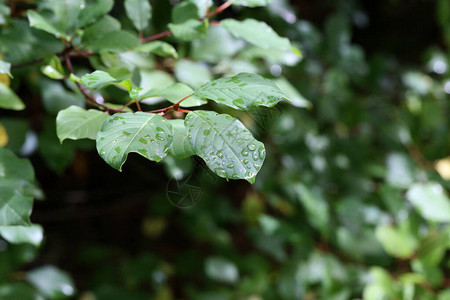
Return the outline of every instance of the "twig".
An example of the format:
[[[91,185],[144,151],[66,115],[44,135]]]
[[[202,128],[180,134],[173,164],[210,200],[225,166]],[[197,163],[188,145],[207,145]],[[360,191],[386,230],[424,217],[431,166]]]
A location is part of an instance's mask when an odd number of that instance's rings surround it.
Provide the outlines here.
[[[168,111],[171,110],[183,112],[188,113],[191,111],[181,109],[179,108],[181,103],[182,102],[192,96],[194,94],[189,94],[176,103],[168,107],[161,109],[154,110],[150,111],[146,111],[149,113],[159,113],[163,115]]]
[[[146,43],[151,41],[159,39],[163,37],[170,36],[172,34],[171,30],[167,30],[167,31],[162,32],[151,36],[146,38],[142,39],[142,43]]]

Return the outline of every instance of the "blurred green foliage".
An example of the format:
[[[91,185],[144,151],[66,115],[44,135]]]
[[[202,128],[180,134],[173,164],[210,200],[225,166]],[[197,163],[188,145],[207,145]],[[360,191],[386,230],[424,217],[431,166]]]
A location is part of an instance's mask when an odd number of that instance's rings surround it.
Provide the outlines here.
[[[56,5],[56,1],[0,1],[0,50],[6,62],[13,64],[11,86],[28,107],[24,112],[9,112],[0,118],[0,142],[9,139],[0,150],[0,178],[0,187],[13,185],[22,187],[10,191],[16,198],[47,198],[47,202],[37,203],[32,216],[41,221],[47,238],[43,240],[41,226],[32,225],[33,231],[23,230],[30,208],[24,207],[15,229],[1,227],[6,206],[0,208],[0,299],[59,299],[75,297],[82,300],[149,299],[244,299],[409,300],[450,300],[450,173],[448,99],[450,91],[448,47],[450,43],[450,4],[449,0],[429,1],[380,1],[375,5],[361,1],[299,1],[295,8],[285,0],[261,1],[239,1],[240,3],[270,2],[267,7],[252,8],[235,6],[223,14],[237,19],[250,18],[265,21],[301,51],[303,57],[284,49],[265,49],[242,41],[219,26],[210,26],[206,33],[199,29],[188,42],[165,38],[176,48],[157,48],[168,56],[140,55],[134,52],[116,53],[110,49],[95,56],[76,60],[74,67],[80,75],[95,69],[115,71],[140,81],[143,89],[166,88],[177,80],[195,88],[214,77],[251,72],[273,79],[292,101],[273,108],[258,108],[249,112],[236,111],[217,104],[209,104],[218,111],[236,115],[266,147],[267,157],[254,185],[239,181],[227,182],[220,180],[195,158],[164,160],[164,169],[154,164],[144,170],[140,160],[131,161],[127,175],[104,175],[112,170],[99,168],[92,144],[84,141],[57,142],[55,126],[55,114],[71,105],[84,105],[82,96],[71,81],[58,82],[46,80],[38,65],[17,69],[18,64],[62,51],[54,36],[31,28],[20,13],[37,5]],[[136,27],[148,35],[166,30],[173,5],[181,1],[154,0],[150,25],[127,18],[122,1],[115,1],[111,17],[104,17],[85,30],[83,40],[95,48],[103,45],[95,37],[99,32],[123,29],[124,37]],[[415,31],[408,26],[399,32],[380,18],[394,18],[399,11],[417,11],[426,6],[423,14],[406,16],[413,22],[431,24],[432,33]],[[125,103],[126,93],[116,87],[107,87],[100,96]],[[109,1],[86,1],[94,16],[102,16]],[[44,63],[54,67],[43,74],[57,79],[62,70],[50,55]],[[29,157],[35,166],[39,187],[27,161],[13,157],[12,152]],[[8,81],[9,67],[0,65],[0,83]],[[65,201],[75,192],[75,199],[88,199],[95,204]],[[16,3],[17,16],[9,18],[11,3]],[[186,16],[174,13],[173,26]],[[16,169],[16,173],[5,177],[3,169]],[[77,176],[84,178],[86,184],[77,184]],[[83,194],[97,191],[102,191],[83,198]],[[75,22],[68,17],[66,27]],[[160,186],[144,186],[158,181]],[[48,264],[64,268],[68,273]]]

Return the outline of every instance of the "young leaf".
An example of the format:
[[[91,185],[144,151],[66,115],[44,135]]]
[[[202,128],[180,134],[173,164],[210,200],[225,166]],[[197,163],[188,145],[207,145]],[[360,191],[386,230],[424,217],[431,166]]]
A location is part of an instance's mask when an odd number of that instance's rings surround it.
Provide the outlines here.
[[[83,84],[87,87],[92,90],[96,90],[101,88],[109,84],[118,83],[119,81],[108,73],[103,71],[95,71],[95,72],[88,74],[82,76],[81,79]]]
[[[64,70],[61,63],[59,59],[56,55],[54,55],[50,57],[45,65],[41,67],[41,72],[50,78],[55,79],[64,79],[65,75],[64,74]]]
[[[2,166],[2,170],[0,173],[0,226],[5,226],[22,225],[26,226],[30,225],[29,217],[31,213],[33,201],[32,192],[34,177],[34,173],[32,165],[28,160],[17,158],[11,151],[4,148],[0,148],[0,165]]]
[[[169,29],[170,29],[175,37],[180,40],[185,41],[190,41],[202,38],[206,36],[207,28],[209,23],[192,19],[190,19],[185,22],[180,24],[171,24],[173,23],[168,24]]]
[[[108,118],[108,114],[101,111],[92,109],[86,110],[77,106],[70,106],[70,107],[59,112],[56,119],[57,135],[61,143],[66,139],[71,139],[76,140],[86,138],[94,140],[96,139],[97,134],[100,130],[104,121]]]
[[[165,88],[161,88],[153,89],[147,92],[140,97],[141,98],[155,97],[158,96],[163,97],[173,103],[176,103],[188,95],[193,93],[193,90],[189,87],[181,83],[177,83]],[[191,96],[185,100],[179,105],[182,107],[191,107],[198,106],[208,103],[204,100],[195,96]]]
[[[442,186],[437,183],[430,182],[426,183],[417,183],[412,186],[408,191],[406,195],[407,198],[418,211],[422,216],[424,218],[430,221],[441,222],[450,222],[450,200],[446,194]]]
[[[112,8],[114,4],[114,0],[94,0],[94,2],[90,4],[86,7],[82,9],[78,17],[78,21],[81,28],[86,26],[89,25],[109,12]]]
[[[58,28],[54,25],[48,22],[45,18],[35,11],[31,10],[28,10],[27,13],[28,19],[31,27],[33,27],[47,32],[54,35],[59,36],[65,36],[62,30]]]
[[[131,20],[138,31],[142,31],[148,27],[152,12],[152,8],[148,0],[125,0],[125,7],[128,18]]]
[[[149,113],[138,112],[136,113],[128,113],[116,114],[112,116],[104,122],[101,130],[97,136],[97,150],[101,157],[112,167],[120,171],[130,152],[135,152],[150,160],[158,162],[166,156],[173,138],[171,124],[161,116]]]
[[[175,157],[179,159],[184,159],[194,155],[194,153],[190,144],[186,133],[186,129],[184,124],[184,120],[178,119],[168,120],[172,126],[173,132],[173,141],[170,147],[169,153]]]
[[[149,53],[158,55],[162,57],[165,57],[170,56],[176,58],[178,58],[178,54],[173,46],[165,42],[159,41],[154,41],[141,45],[134,49],[134,51]]]
[[[263,144],[255,139],[239,120],[225,114],[220,115],[214,112],[208,111],[193,111],[186,116],[185,123],[187,133],[189,141],[195,154],[201,157],[212,171],[222,178],[239,179],[245,179],[253,184],[256,175],[260,169],[265,159],[265,149]]]
[[[273,0],[230,0],[233,5],[239,5],[243,6],[252,7],[265,6],[271,2]]]
[[[10,88],[3,84],[0,84],[0,108],[6,109],[17,110],[22,110],[26,107],[22,101]]]
[[[239,21],[232,19],[227,19],[222,21],[221,20],[221,25],[236,37],[241,38],[259,47],[266,49],[270,49],[291,50],[292,48],[290,41],[286,38],[281,37],[268,25],[264,22],[259,21],[252,19],[247,19],[243,21]]]
[[[89,42],[88,47],[97,52],[103,51],[120,52],[124,52],[136,48],[140,43],[139,38],[132,34],[128,32],[120,30],[115,31],[111,31],[100,37]]]
[[[207,83],[195,90],[194,95],[203,98],[210,99],[218,103],[226,105],[239,110],[248,110],[256,106],[262,105],[263,106],[272,107],[278,103],[281,99],[286,99],[281,90],[271,81],[255,74],[245,73],[241,73],[233,77],[227,78],[221,78]]]

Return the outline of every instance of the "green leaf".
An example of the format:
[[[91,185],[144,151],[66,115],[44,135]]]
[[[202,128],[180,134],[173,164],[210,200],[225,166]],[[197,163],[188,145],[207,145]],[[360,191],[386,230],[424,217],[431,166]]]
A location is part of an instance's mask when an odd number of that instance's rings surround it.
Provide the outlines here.
[[[61,143],[66,139],[71,139],[76,140],[86,138],[94,140],[96,139],[97,134],[100,130],[104,121],[108,118],[108,114],[101,111],[92,109],[86,110],[77,106],[70,106],[70,107],[59,112],[56,119],[57,135]]]
[[[172,22],[175,24],[180,24],[191,19],[197,20],[200,16],[198,13],[198,9],[197,5],[188,1],[185,1],[175,6],[172,10]]]
[[[424,218],[430,221],[441,222],[450,222],[450,200],[446,194],[443,188],[440,184],[432,182],[425,183],[417,183],[411,186],[406,195],[407,198],[418,211],[422,216]]]
[[[73,282],[69,275],[65,272],[58,269],[52,266],[45,266],[28,272],[26,277],[27,281],[33,285],[48,299],[63,299],[71,297],[75,294],[75,287]]]
[[[205,262],[205,272],[208,277],[216,281],[224,283],[236,283],[239,279],[239,272],[235,264],[228,260],[224,258],[220,257],[208,257]]]
[[[93,51],[98,52],[102,51],[121,52],[125,52],[133,49],[137,47],[140,43],[139,38],[132,34],[128,32],[120,30],[115,31],[111,31],[102,36],[97,39],[92,40],[88,45]]]
[[[35,11],[31,10],[27,10],[27,16],[31,27],[33,27],[47,32],[54,35],[59,36],[64,36],[66,37],[63,31],[47,21],[45,18]]]
[[[82,76],[81,79],[84,85],[90,89],[92,90],[96,90],[101,88],[109,84],[110,84],[118,83],[120,81],[113,77],[108,73],[103,71],[95,71],[95,72],[88,74]]]
[[[73,31],[75,29],[77,20],[80,12],[84,6],[84,0],[47,0],[56,16],[58,21],[58,25],[63,29],[63,32]]]
[[[175,157],[179,159],[184,159],[194,155],[194,152],[190,144],[186,133],[186,129],[184,124],[184,120],[178,119],[168,120],[172,126],[173,132],[173,141],[170,147],[169,153]]]
[[[114,4],[114,0],[93,0],[93,3],[89,3],[84,9],[82,9],[78,17],[79,26],[82,27],[89,25],[105,15],[111,10]]]
[[[62,83],[50,80],[44,80],[40,82],[41,88],[42,100],[45,108],[48,113],[56,115],[59,111],[64,109],[72,105],[84,107],[85,103],[85,99],[81,93],[75,93],[65,88]]]
[[[155,54],[162,57],[166,57],[170,56],[176,58],[178,58],[178,54],[173,46],[165,42],[159,41],[154,41],[141,45],[134,49],[134,51],[143,52],[153,54]]]
[[[38,246],[40,245],[43,239],[43,228],[39,225],[34,224],[30,226],[0,226],[0,234],[4,239],[10,243],[15,244],[19,244],[26,243]]]
[[[155,97],[159,96],[164,98],[168,100],[173,103],[176,103],[188,95],[193,93],[193,90],[188,86],[181,83],[177,83],[168,87],[159,89],[153,89],[140,96],[142,98]],[[185,100],[179,105],[182,107],[190,107],[199,106],[207,103],[207,101],[202,99],[195,96],[191,96]]]
[[[1,168],[0,177],[0,226],[26,226],[30,225],[30,216],[32,208],[33,200],[32,194],[34,178],[34,172],[31,163],[26,159],[17,158],[11,151],[0,147],[0,164]]]
[[[174,72],[177,80],[190,86],[193,88],[196,88],[205,83],[213,79],[208,67],[204,64],[203,64],[185,59],[177,61]]]
[[[87,47],[91,43],[95,43],[97,39],[102,37],[108,33],[114,31],[120,30],[121,26],[120,22],[114,18],[108,15],[105,16],[98,21],[85,29],[82,38],[83,42]]]
[[[41,67],[41,72],[50,78],[55,79],[64,79],[65,75],[64,74],[64,70],[61,63],[59,58],[55,55],[53,55],[47,60],[46,64]]]
[[[230,0],[233,5],[239,5],[248,7],[252,7],[265,6],[271,2],[273,0]]]
[[[296,107],[307,108],[311,108],[312,106],[311,102],[310,102],[301,95],[297,90],[288,80],[283,77],[281,77],[274,80],[274,81],[286,97],[290,100],[292,105]]]
[[[388,254],[401,258],[406,259],[410,257],[414,252],[417,246],[417,242],[415,238],[410,234],[394,227],[390,225],[378,226],[375,233],[376,237],[383,247]]]
[[[214,112],[201,110],[190,112],[186,117],[185,124],[189,141],[195,154],[201,157],[212,171],[222,178],[239,179],[245,179],[253,184],[256,175],[260,169],[265,159],[265,149],[263,144],[255,139],[239,120],[225,114],[220,115]]]
[[[288,50],[292,49],[290,41],[286,38],[281,37],[268,25],[264,22],[259,21],[252,19],[247,19],[243,21],[239,21],[232,19],[226,19],[221,21],[221,25],[236,37],[241,38],[259,47],[266,49],[273,49]]]
[[[17,110],[22,110],[26,107],[25,106],[21,99],[8,87],[7,86],[0,83],[0,108],[6,109]]]
[[[198,20],[190,19],[183,23],[179,24],[171,24],[173,23],[168,24],[169,29],[171,30],[173,35],[178,39],[182,41],[190,41],[202,38],[206,36],[208,24],[205,20],[204,22]]]
[[[10,70],[11,64],[6,62],[2,60],[0,60],[0,74],[6,74],[10,77],[13,78],[12,73],[11,75]]]
[[[100,132],[97,134],[97,150],[101,157],[112,167],[120,171],[130,152],[135,152],[150,160],[158,162],[166,156],[173,138],[171,126],[169,122],[161,116],[150,113],[136,112],[138,113],[131,113],[115,114],[105,121]]]
[[[206,15],[208,8],[212,6],[212,0],[188,0],[192,3],[194,3],[197,7],[198,12],[197,13],[199,17],[203,17]]]
[[[256,74],[245,73],[241,73],[233,77],[227,78],[221,78],[207,83],[195,90],[194,95],[203,98],[210,99],[218,103],[226,105],[239,110],[248,110],[256,106],[261,106],[272,107],[278,103],[281,99],[286,99],[282,92],[275,83]]]
[[[149,23],[152,13],[152,8],[148,0],[125,0],[125,7],[128,18],[131,20],[138,31],[142,31],[148,27]]]

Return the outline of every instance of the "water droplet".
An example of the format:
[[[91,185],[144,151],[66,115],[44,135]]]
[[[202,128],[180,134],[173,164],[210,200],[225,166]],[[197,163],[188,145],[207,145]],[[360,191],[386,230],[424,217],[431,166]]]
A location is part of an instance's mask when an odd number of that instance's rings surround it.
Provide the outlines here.
[[[114,143],[118,142],[118,139],[116,139],[112,142]]]
[[[234,168],[234,164],[229,164],[227,167],[231,169]]]
[[[156,131],[160,133],[164,132],[164,129],[160,127],[158,127],[157,126]]]
[[[248,151],[245,149],[244,148],[241,152],[242,155],[244,156],[248,156]]]
[[[254,144],[249,144],[248,147],[248,149],[252,151],[256,150],[256,145]]]
[[[160,141],[165,141],[165,138],[161,135],[159,133],[157,134],[156,135],[156,139]]]
[[[220,150],[217,152],[217,156],[222,159],[223,157],[223,152],[224,151]]]
[[[226,177],[226,171],[222,168],[215,168],[215,170],[214,170],[216,174],[222,177]]]
[[[259,157],[257,152],[254,152],[252,156],[254,161],[260,160],[259,159]]]
[[[249,162],[249,160],[248,159],[244,159],[243,162],[246,166]]]
[[[120,147],[117,147],[113,149],[118,153],[120,153],[121,149]]]
[[[259,150],[259,155],[260,159],[264,159],[265,157],[265,153],[266,155],[264,147],[260,147]]]

